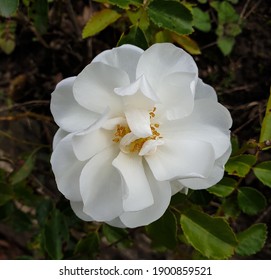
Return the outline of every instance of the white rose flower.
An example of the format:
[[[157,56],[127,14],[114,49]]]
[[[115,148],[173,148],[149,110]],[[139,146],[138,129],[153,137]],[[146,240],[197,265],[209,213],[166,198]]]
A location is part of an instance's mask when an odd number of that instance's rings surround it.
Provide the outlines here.
[[[171,196],[178,191],[205,189],[217,183],[223,177],[224,166],[230,155],[231,149],[229,128],[232,124],[232,119],[227,109],[218,103],[216,94],[213,88],[199,80],[197,67],[192,57],[183,50],[169,43],[153,45],[145,51],[132,45],[126,45],[102,52],[76,77],[67,78],[60,82],[52,94],[51,110],[55,120],[60,128],[54,138],[51,162],[58,188],[71,203],[72,208],[78,217],[84,220],[104,222],[117,227],[136,227],[149,224],[161,217],[169,205]]]

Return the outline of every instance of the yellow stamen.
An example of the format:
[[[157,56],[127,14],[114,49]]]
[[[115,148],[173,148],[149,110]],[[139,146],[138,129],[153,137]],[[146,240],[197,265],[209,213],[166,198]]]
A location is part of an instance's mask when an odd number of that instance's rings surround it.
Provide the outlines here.
[[[133,141],[128,145],[127,146],[129,152],[135,152],[139,153],[143,146],[146,141],[151,140],[156,140],[162,138],[157,130],[157,129],[161,126],[157,123],[149,125],[153,134],[145,138],[140,138]],[[112,140],[113,142],[118,143],[120,142],[123,137],[127,134],[131,132],[130,128],[126,125],[119,125],[119,123],[116,127],[116,131]],[[150,117],[150,119],[154,118],[155,116],[156,107],[154,107],[152,111],[149,113]]]

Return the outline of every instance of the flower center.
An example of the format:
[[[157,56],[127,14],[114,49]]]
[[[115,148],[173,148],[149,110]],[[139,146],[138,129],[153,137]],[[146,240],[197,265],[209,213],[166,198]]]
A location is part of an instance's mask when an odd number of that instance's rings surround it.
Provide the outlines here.
[[[151,123],[150,126],[152,133],[153,134],[149,136],[144,138],[136,138],[132,133],[128,125],[122,125],[118,124],[116,127],[116,130],[113,137],[112,141],[116,143],[120,143],[121,150],[124,152],[129,153],[129,152],[134,153],[139,153],[146,142],[150,140],[157,140],[162,138],[157,130],[158,129],[160,125],[157,123]],[[155,115],[156,107],[154,107],[154,109],[150,112],[149,113],[151,122]]]

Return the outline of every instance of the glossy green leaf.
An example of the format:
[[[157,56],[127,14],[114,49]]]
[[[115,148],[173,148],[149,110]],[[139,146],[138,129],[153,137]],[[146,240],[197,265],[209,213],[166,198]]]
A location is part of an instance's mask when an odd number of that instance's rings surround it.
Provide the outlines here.
[[[109,9],[105,9],[95,13],[89,20],[84,28],[82,32],[82,37],[85,38],[92,36],[98,33],[103,30],[108,26],[113,23],[121,17],[121,15],[117,12],[113,10]]]
[[[241,187],[238,191],[238,195],[237,200],[238,198],[238,204],[241,210],[245,213],[249,215],[254,215],[258,213],[263,210],[266,206],[266,200],[263,194],[257,190],[253,188],[249,187]]]
[[[212,217],[206,214],[199,211],[194,210],[190,210],[181,215],[181,225],[186,238],[191,245],[205,256],[209,258],[218,259],[226,259],[233,255],[235,247],[237,243],[236,237],[228,223],[222,218]]]
[[[265,185],[271,187],[271,161],[265,161],[267,162],[263,162],[255,166],[253,169],[255,176]]]
[[[118,46],[125,44],[131,44],[139,47],[143,49],[147,49],[148,47],[148,43],[145,36],[143,32],[139,27],[135,26],[132,26],[128,34],[126,35],[123,34],[120,39],[118,43]]]
[[[151,21],[159,27],[175,32],[182,35],[189,34],[193,32],[192,23],[193,18],[191,12],[184,5],[179,2],[175,1],[170,1],[172,0],[167,1],[153,0],[149,5],[147,10]]]
[[[93,259],[98,252],[99,250],[99,238],[98,233],[94,232],[91,232],[85,237],[80,240],[76,246],[74,254],[79,254],[79,255],[85,258],[88,258]]]
[[[69,234],[65,217],[59,210],[55,209],[51,211],[50,215],[45,225],[44,229],[43,238],[45,250],[46,250],[51,259],[62,259],[63,257],[62,246],[63,248],[63,243],[67,241],[69,237]]]
[[[171,211],[167,210],[162,217],[158,220],[152,223],[146,227],[147,232],[150,237],[152,241],[153,246],[158,248],[165,247],[170,249],[174,249],[177,243],[177,224],[176,219],[174,215]]]
[[[19,3],[19,0],[0,0],[0,15],[5,17],[9,17],[13,15],[16,11],[18,7]]]
[[[226,164],[225,166],[225,170],[227,171],[229,175],[235,175],[239,177],[245,177],[249,172],[251,168],[256,162],[256,157],[253,155],[238,155],[240,156],[235,156],[230,158]]]
[[[110,4],[115,5],[121,8],[126,9],[130,8],[132,6],[137,6],[143,3],[143,0],[94,0],[95,2],[106,3]]]
[[[46,0],[31,0],[29,6],[29,16],[33,21],[35,27],[38,31],[38,32],[42,34],[46,32],[47,31],[48,23],[48,1]]]
[[[8,21],[1,23],[0,24],[0,47],[4,53],[8,54],[8,55],[12,53],[15,48],[16,45],[15,40],[16,22],[12,20],[8,20]]]
[[[224,177],[220,182],[213,186],[207,189],[207,191],[219,197],[226,197],[230,195],[234,190],[236,185],[237,185],[237,181],[231,178]]]
[[[34,167],[35,159],[35,152],[32,152],[27,158],[24,163],[20,168],[20,169],[12,174],[10,180],[11,180],[11,184],[14,185],[22,181],[28,177],[31,173]]]
[[[263,247],[265,243],[267,236],[267,226],[264,224],[255,224],[242,232],[237,234],[237,236],[239,243],[236,249],[236,253],[242,256],[248,256],[256,253],[260,251]]]
[[[265,115],[261,126],[261,130],[260,137],[259,141],[262,142],[269,140],[271,141],[271,87],[270,89],[270,95],[267,104]]]
[[[192,9],[193,19],[193,23],[196,28],[204,32],[209,32],[211,29],[211,20],[208,12],[204,12],[200,9],[196,7]]]

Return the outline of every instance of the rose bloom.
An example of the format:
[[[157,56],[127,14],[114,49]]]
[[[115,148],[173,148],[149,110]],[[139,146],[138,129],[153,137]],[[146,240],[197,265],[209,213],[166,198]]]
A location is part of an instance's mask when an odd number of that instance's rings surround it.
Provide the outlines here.
[[[54,138],[51,162],[58,188],[65,197],[70,200],[71,206],[76,215],[83,220],[104,222],[117,227],[136,227],[149,224],[161,217],[169,205],[171,196],[181,191],[205,189],[215,184],[223,178],[224,166],[231,153],[230,134],[232,119],[227,109],[218,103],[216,93],[212,87],[204,83],[198,76],[198,69],[192,57],[183,50],[169,43],[153,45],[145,51],[133,45],[126,45],[102,52],[76,77],[66,78],[59,83],[52,94],[51,110],[59,129]]]

